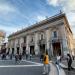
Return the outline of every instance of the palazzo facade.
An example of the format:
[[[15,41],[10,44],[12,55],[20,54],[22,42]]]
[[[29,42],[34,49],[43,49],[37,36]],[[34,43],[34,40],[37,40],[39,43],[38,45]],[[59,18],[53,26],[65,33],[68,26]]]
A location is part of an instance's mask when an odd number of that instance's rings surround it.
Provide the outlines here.
[[[72,41],[73,37],[73,35],[68,22],[65,14],[63,13],[59,13],[61,14],[58,14],[49,18],[46,19],[35,24],[30,26],[30,27],[25,28],[12,34],[8,36],[8,51],[13,54],[20,53],[24,54],[23,55],[27,53],[29,54],[36,55],[42,54],[47,50],[49,51],[47,52],[51,55],[56,56],[57,54],[62,55],[63,55],[68,52],[72,53],[73,49],[72,48],[73,39]]]

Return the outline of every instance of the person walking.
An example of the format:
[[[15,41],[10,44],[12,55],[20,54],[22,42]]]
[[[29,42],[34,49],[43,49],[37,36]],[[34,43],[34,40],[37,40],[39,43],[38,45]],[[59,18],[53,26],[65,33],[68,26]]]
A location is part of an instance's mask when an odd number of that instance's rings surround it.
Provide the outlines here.
[[[15,63],[17,64],[19,59],[19,55],[17,53],[15,56]]]
[[[26,53],[26,61],[28,59],[28,55],[29,55],[27,51]]]
[[[43,61],[44,65],[44,70],[43,74],[48,74],[48,69],[49,65],[48,67],[49,61],[48,52],[46,50],[46,54],[45,52]]]
[[[61,57],[58,53],[56,63],[57,64],[59,69],[60,69],[60,65]]]
[[[32,54],[30,54],[30,61],[32,57]]]
[[[21,62],[22,58],[22,54],[20,52],[19,57],[19,64]]]
[[[10,55],[10,60],[12,60],[12,52]]]
[[[70,71],[72,67],[71,65],[72,63],[72,59],[70,54],[67,54],[67,57],[68,69]]]
[[[41,52],[40,57],[40,61],[43,61],[43,56],[44,56]]]

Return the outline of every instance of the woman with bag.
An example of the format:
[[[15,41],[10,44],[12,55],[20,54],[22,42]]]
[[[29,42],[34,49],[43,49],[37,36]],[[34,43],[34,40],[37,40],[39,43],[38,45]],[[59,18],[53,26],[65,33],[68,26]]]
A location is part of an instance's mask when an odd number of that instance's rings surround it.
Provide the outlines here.
[[[43,74],[48,74],[48,70],[49,66],[48,63],[49,65],[49,58],[47,50],[46,53],[45,52],[43,60],[44,66],[44,70]]]

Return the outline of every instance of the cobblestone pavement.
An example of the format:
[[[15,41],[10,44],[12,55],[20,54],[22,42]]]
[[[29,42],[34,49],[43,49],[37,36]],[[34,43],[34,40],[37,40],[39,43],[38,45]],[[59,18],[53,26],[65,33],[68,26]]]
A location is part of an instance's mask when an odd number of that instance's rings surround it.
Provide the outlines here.
[[[29,57],[26,61],[24,58],[21,62],[15,63],[15,60],[14,59],[10,60],[0,60],[0,75],[44,75],[42,74],[43,72],[43,67],[42,60],[41,62],[39,58],[31,58],[31,61]],[[52,64],[50,64],[49,75],[58,75],[57,68]]]
[[[42,75],[43,70],[42,72],[42,66],[36,66],[32,67],[34,66],[30,67],[32,66],[28,67],[13,67],[9,66],[11,67],[0,67],[0,75]]]
[[[39,63],[35,63],[27,61],[20,61],[22,62],[18,63],[16,65],[14,60],[0,60],[0,75],[42,75],[43,70],[43,66]]]
[[[24,58],[21,62],[15,63],[15,60],[14,59],[10,60],[0,60],[0,74],[3,75],[44,75],[42,74],[43,70],[43,66],[41,65],[42,61],[41,62],[39,58],[31,58],[31,61],[30,58],[29,59],[28,57],[27,62]],[[55,65],[53,68],[53,65],[49,65],[51,66],[50,73],[50,75],[58,75],[58,72],[56,67],[55,69]],[[61,75],[61,71],[62,73],[62,75],[63,75],[63,70],[60,70],[60,75]],[[37,62],[37,63],[36,64],[36,62]]]

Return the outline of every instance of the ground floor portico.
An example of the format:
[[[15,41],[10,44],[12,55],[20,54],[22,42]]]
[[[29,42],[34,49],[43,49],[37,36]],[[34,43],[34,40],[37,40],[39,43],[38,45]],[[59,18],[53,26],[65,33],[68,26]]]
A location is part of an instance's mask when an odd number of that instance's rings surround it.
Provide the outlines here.
[[[27,54],[38,55],[43,54],[47,51],[45,50],[48,50],[48,54],[52,56],[63,55],[64,55],[63,46],[64,48],[63,41],[59,40],[50,40],[52,41],[48,42],[50,44],[45,43],[47,42],[40,42],[37,44],[30,44],[26,45],[28,44],[24,45],[22,44],[20,48],[20,45],[14,47],[17,47],[15,48],[10,48],[10,55],[12,53],[13,54],[17,54],[15,53],[20,54],[21,53],[23,55]],[[50,46],[48,48],[47,44],[48,45]]]
[[[55,39],[51,41],[52,51],[53,56],[61,55],[65,55],[63,53],[63,46],[64,48],[63,41],[60,39]]]

